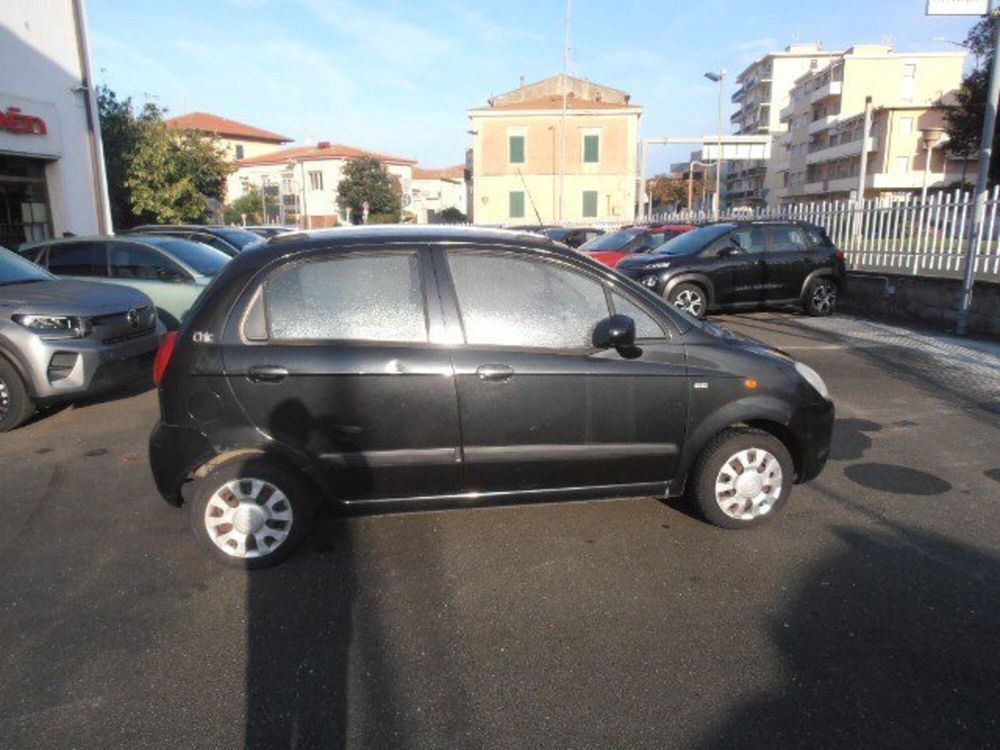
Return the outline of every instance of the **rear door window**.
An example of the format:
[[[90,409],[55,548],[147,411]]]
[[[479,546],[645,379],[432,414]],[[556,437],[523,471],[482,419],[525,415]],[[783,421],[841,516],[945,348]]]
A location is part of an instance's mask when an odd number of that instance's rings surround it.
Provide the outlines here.
[[[745,227],[736,230],[731,233],[729,237],[729,244],[736,245],[745,252],[750,253],[760,253],[765,251],[765,240],[763,228],[757,227]]]
[[[58,275],[89,277],[108,277],[106,243],[98,241],[82,241],[70,243],[59,243],[49,247],[47,266],[51,272]]]
[[[771,250],[774,252],[803,252],[809,249],[805,231],[799,227],[785,226],[776,226],[771,228]]]
[[[277,341],[309,340],[314,341],[346,340],[388,342],[420,343],[428,341],[426,312],[418,256],[414,253],[364,254],[297,263],[279,272],[266,283],[263,296],[266,312],[269,339]]]

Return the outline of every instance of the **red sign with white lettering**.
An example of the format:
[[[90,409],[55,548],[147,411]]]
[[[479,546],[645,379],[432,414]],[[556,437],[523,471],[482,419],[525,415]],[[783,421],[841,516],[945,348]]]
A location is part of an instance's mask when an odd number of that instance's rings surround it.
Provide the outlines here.
[[[22,114],[20,109],[16,107],[8,107],[6,112],[0,110],[0,129],[18,134],[35,135],[47,135],[47,130],[45,122],[41,117],[27,114]]]

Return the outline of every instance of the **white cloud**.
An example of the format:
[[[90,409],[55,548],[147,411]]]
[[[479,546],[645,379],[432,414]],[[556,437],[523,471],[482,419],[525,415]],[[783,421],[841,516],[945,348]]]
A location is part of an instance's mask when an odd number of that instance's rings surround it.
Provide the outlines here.
[[[762,51],[766,52],[775,51],[778,46],[778,40],[772,37],[762,37],[741,42],[734,45],[736,50],[745,51]]]
[[[463,0],[443,0],[442,4],[445,9],[452,12],[460,23],[468,29],[481,41],[492,42],[521,39],[533,41],[543,41],[545,36],[526,28],[501,24],[491,21],[480,8],[470,6]]]

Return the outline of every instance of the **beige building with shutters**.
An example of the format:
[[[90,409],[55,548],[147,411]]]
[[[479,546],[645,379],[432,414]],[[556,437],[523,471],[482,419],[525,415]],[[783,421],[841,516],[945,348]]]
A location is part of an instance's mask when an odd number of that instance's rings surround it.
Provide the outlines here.
[[[558,75],[491,98],[488,106],[468,110],[473,138],[471,218],[478,223],[506,225],[599,222],[631,222],[635,217],[638,130],[642,109],[630,103],[628,93],[580,79]]]

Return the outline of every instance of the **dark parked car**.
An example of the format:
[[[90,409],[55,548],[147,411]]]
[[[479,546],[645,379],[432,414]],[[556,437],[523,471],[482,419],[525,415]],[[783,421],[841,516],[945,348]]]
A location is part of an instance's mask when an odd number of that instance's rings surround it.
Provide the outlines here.
[[[694,229],[695,225],[673,224],[654,224],[626,227],[619,230],[596,238],[582,245],[579,249],[605,265],[614,268],[624,259],[632,255],[648,253],[671,239]]]
[[[202,243],[221,251],[232,257],[253,245],[262,242],[262,236],[238,227],[207,225],[144,225],[129,230],[129,234],[164,234]]]
[[[844,254],[834,246],[821,227],[804,222],[772,221],[750,221],[711,224],[677,237],[648,254],[625,259],[617,265],[616,270],[666,298],[672,304],[696,317],[703,317],[708,310],[773,305],[800,304],[810,316],[832,315],[845,278]]]
[[[157,328],[155,310],[149,298],[140,291],[94,282],[60,280],[41,268],[7,250],[0,248],[0,433],[15,428],[27,420],[38,407],[91,395],[149,377],[162,330]]]
[[[578,248],[582,245],[595,239],[605,234],[605,230],[593,227],[557,227],[543,230],[540,234],[561,243],[573,248]]]
[[[300,231],[296,228],[279,225],[262,225],[258,226],[245,226],[241,228],[245,230],[267,239],[281,234],[285,234]]]
[[[169,504],[189,506],[193,532],[218,560],[255,568],[280,560],[305,534],[319,497],[354,508],[394,509],[597,497],[690,494],[708,520],[728,528],[749,527],[774,515],[787,500],[793,484],[815,478],[828,458],[834,410],[823,381],[814,371],[777,351],[685,315],[659,297],[577,252],[537,236],[471,228],[359,227],[282,236],[230,262],[192,310],[179,332],[168,335],[157,356],[161,418],[149,440],[154,481]]]

